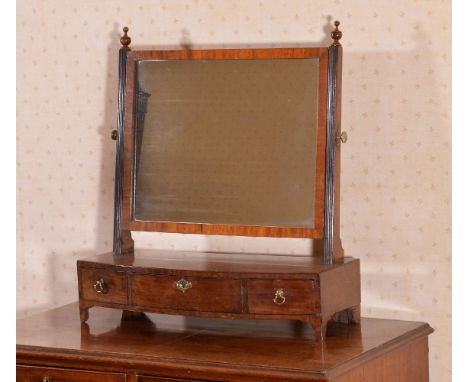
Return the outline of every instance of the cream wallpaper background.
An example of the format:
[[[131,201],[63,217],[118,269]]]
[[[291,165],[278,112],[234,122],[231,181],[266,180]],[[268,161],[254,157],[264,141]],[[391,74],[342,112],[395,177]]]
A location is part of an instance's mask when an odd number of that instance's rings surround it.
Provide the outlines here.
[[[18,318],[77,300],[75,263],[77,258],[110,250],[112,245],[114,144],[109,135],[116,123],[117,67],[118,38],[122,27],[128,24],[134,47],[178,48],[182,44],[193,44],[195,48],[264,47],[328,45],[331,20],[338,19],[342,22],[344,53],[342,126],[350,134],[342,155],[342,238],[346,254],[361,258],[362,282],[362,312],[364,316],[427,321],[437,330],[430,338],[431,381],[443,382],[451,380],[451,93],[451,3],[443,0],[348,1],[266,0],[217,1],[213,0],[138,1],[96,0],[18,0],[17,5],[17,307]],[[248,251],[307,254],[311,245],[308,240],[284,239],[265,239],[141,233],[134,235],[138,247]]]

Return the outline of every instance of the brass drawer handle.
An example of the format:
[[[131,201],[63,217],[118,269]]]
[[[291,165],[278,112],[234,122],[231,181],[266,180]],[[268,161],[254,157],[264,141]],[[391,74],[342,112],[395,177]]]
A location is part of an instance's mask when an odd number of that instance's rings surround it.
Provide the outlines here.
[[[273,297],[273,302],[278,305],[281,305],[285,303],[286,302],[286,298],[284,295],[284,290],[281,288],[280,288],[275,291],[274,299]]]
[[[43,377],[42,382],[50,382],[49,378],[47,377]]]
[[[192,283],[189,281],[183,278],[173,283],[174,287],[184,293],[190,289],[192,288]]]
[[[93,286],[96,292],[98,293],[107,294],[109,290],[108,286],[104,279],[102,278],[98,279]]]

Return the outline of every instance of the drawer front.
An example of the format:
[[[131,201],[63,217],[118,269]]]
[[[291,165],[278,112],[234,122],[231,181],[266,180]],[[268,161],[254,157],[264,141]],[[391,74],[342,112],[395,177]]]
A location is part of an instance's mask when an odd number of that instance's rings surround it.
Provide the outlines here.
[[[241,285],[240,280],[203,278],[160,275],[141,275],[135,274],[131,276],[131,304],[140,307],[145,308],[164,308],[172,310],[198,311],[211,312],[241,312]]]
[[[95,372],[79,370],[39,367],[18,365],[16,369],[16,381],[19,382],[97,382],[95,381],[104,382],[126,382],[125,374]]]
[[[120,272],[96,268],[81,268],[81,288],[82,298],[86,300],[108,302],[106,303],[127,304],[127,289],[126,276],[124,272]]]
[[[195,380],[189,379],[191,380],[183,379],[176,379],[166,378],[154,377],[142,376],[138,376],[137,381],[140,382],[204,382],[200,380]]]
[[[248,286],[248,307],[249,313],[262,314],[309,314],[318,312],[320,308],[320,296],[319,289],[315,287],[315,280],[249,280],[247,284]]]

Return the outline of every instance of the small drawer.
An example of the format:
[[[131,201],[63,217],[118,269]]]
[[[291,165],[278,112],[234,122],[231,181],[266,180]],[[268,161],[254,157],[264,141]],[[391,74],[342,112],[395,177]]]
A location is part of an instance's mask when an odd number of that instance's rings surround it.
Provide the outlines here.
[[[127,295],[126,274],[123,272],[119,272],[96,268],[81,268],[81,290],[82,298],[86,300],[120,304],[127,304]]]
[[[131,277],[131,304],[143,308],[149,308],[188,311],[219,312],[241,312],[241,284],[239,280],[173,276],[171,275],[145,275],[133,274]]]
[[[17,365],[16,370],[16,381],[19,382],[89,382],[93,381],[106,382],[126,382],[125,374],[112,373],[92,372],[88,371],[67,369]]]
[[[315,287],[315,280],[248,280],[248,307],[249,313],[260,314],[311,314],[319,311],[320,307],[320,296],[319,289]]]
[[[183,379],[178,379],[166,378],[156,377],[142,376],[138,376],[137,381],[140,382],[202,382],[204,381],[189,379],[191,380]]]

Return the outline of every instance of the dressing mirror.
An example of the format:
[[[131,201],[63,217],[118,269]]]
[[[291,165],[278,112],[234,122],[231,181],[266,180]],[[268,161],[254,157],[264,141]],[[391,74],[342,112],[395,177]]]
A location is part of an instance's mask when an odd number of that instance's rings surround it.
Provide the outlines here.
[[[260,236],[322,238],[324,217],[325,147],[328,48],[297,49],[180,51],[131,51],[127,58],[127,92],[125,115],[125,141],[135,143],[128,148],[130,160],[124,163],[126,178],[123,198],[124,224],[131,230]]]
[[[115,207],[114,252],[121,253],[132,251],[131,231],[145,231],[266,237],[319,238],[326,251],[327,241],[332,253],[332,242],[340,239],[332,236],[339,223],[337,189],[334,178],[339,169],[339,155],[335,135],[339,130],[339,56],[341,47],[336,39],[336,49],[320,48],[233,49],[213,50],[129,50],[125,34],[122,41],[119,94],[119,128],[117,132],[116,201]]]
[[[158,51],[129,49],[130,39],[124,30],[119,60],[119,101],[118,128],[114,135],[117,141],[115,192],[114,254],[105,254],[77,262],[81,321],[86,323],[89,307],[102,306],[136,312],[148,311],[160,313],[230,318],[296,320],[306,321],[314,328],[316,340],[324,340],[327,324],[334,315],[350,323],[359,320],[360,290],[359,259],[344,258],[339,235],[339,148],[342,137],[339,124],[340,114],[341,34],[336,21],[332,46],[323,48],[240,49]],[[314,256],[217,253],[153,250],[146,255],[140,250],[135,255],[131,231],[173,232],[173,233],[314,239]]]

